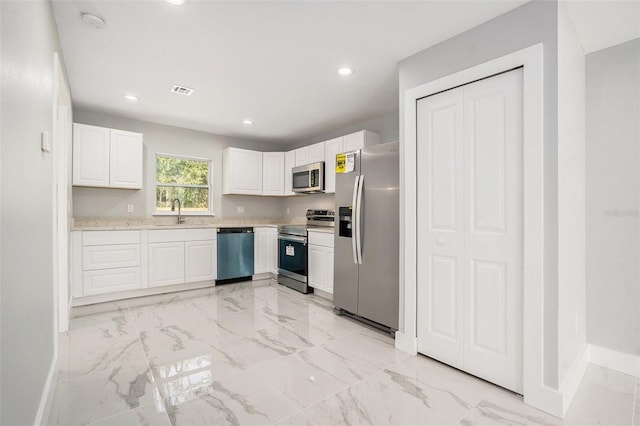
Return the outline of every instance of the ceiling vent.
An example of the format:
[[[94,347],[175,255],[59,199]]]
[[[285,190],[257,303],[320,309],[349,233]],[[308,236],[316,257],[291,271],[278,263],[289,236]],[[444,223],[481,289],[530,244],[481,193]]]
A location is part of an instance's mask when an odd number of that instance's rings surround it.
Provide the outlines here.
[[[171,92],[184,95],[186,96],[190,96],[194,91],[195,90],[184,86],[174,85],[171,90]]]

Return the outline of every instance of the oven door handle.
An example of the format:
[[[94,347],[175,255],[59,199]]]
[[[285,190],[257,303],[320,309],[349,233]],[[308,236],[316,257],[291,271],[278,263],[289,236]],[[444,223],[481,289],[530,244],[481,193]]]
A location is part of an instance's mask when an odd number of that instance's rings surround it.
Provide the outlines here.
[[[288,236],[278,235],[278,239],[284,241],[289,241],[301,243],[306,244],[307,242],[307,238],[305,237],[292,236]]]

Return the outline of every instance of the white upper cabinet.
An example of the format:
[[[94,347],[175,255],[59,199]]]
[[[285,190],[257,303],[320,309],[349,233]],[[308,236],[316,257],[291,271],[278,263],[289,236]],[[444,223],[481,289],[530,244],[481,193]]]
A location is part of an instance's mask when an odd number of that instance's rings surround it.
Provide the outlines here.
[[[325,142],[318,143],[302,147],[295,150],[295,166],[299,166],[318,162],[325,161]]]
[[[74,131],[73,140],[73,185],[88,186],[109,187],[109,159],[110,129],[100,127],[78,124],[74,123],[73,127]]]
[[[74,123],[73,154],[73,185],[80,186],[142,189],[143,163],[143,134],[100,127]]]
[[[285,172],[284,179],[284,195],[289,196],[296,195],[292,190],[292,170],[295,165],[296,155],[295,150],[285,152],[284,174]]]
[[[379,135],[373,132],[366,130],[361,131],[350,134],[343,137],[344,147],[344,152],[348,152],[361,149],[365,147],[374,145],[379,144],[381,140]]]
[[[262,195],[275,196],[280,196],[285,195],[285,153],[281,152],[266,152],[262,154],[263,160]]]
[[[335,183],[336,177],[335,173],[336,159],[337,154],[344,152],[344,148],[343,137],[340,137],[329,140],[325,142],[325,193],[335,193]]]
[[[309,146],[309,163],[313,163],[325,161],[325,142],[321,142]]]
[[[142,188],[143,170],[142,172],[143,156],[142,134],[118,130],[111,130],[109,163],[110,165],[110,187],[119,188],[123,188],[138,189]]]
[[[263,166],[262,161],[263,152],[254,151],[229,147],[223,150],[223,194],[262,195]]]

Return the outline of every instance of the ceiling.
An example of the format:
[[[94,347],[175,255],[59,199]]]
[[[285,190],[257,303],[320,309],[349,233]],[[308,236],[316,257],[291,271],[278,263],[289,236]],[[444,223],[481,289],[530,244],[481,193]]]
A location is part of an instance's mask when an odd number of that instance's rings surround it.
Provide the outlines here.
[[[398,61],[521,5],[525,0],[417,1],[216,1],[188,0],[180,7],[161,0],[115,0],[92,1],[54,0],[54,10],[75,107],[152,122],[254,140],[285,144],[307,139],[335,128],[396,111],[398,107]],[[99,30],[82,22],[79,12],[89,12],[103,17],[107,24]],[[174,83],[196,89],[190,97],[169,92]],[[567,12],[594,18],[603,12],[578,7]],[[340,77],[335,71],[342,66],[350,66],[354,72],[350,77]],[[125,94],[136,95],[140,101],[130,102],[123,98]],[[576,25],[576,32],[590,33],[589,27]],[[253,120],[253,126],[243,126],[242,121],[247,118]],[[595,37],[594,46],[602,37]]]

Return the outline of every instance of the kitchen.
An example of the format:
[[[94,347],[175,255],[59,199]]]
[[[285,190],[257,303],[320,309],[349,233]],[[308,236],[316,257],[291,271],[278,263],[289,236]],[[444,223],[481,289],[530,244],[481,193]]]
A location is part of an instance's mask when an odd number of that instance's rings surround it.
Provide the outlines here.
[[[385,94],[395,99],[395,107],[386,111],[379,111],[371,117],[340,124],[338,121],[316,121],[315,127],[298,133],[304,136],[278,144],[273,137],[253,142],[248,134],[261,128],[266,136],[274,129],[268,129],[269,123],[283,123],[275,119],[261,120],[251,116],[251,111],[244,111],[230,118],[236,121],[241,130],[229,127],[219,131],[186,129],[189,125],[177,124],[175,116],[168,111],[172,108],[183,109],[187,98],[179,94],[167,93],[166,95],[180,98],[176,101],[153,100],[155,95],[151,93],[137,93],[139,100],[138,104],[119,100],[124,106],[116,108],[112,105],[99,112],[77,99],[81,91],[73,89],[73,122],[144,134],[144,159],[143,190],[108,189],[90,189],[85,187],[69,188],[68,203],[56,203],[51,194],[61,195],[65,188],[51,189],[51,177],[55,169],[53,161],[62,161],[60,157],[55,157],[59,139],[54,131],[56,126],[51,124],[51,94],[36,96],[37,99],[33,104],[37,109],[23,107],[26,101],[20,99],[16,90],[20,88],[32,88],[33,80],[23,79],[3,80],[2,134],[3,131],[2,180],[2,271],[3,271],[2,300],[2,423],[31,423],[39,410],[41,417],[49,394],[54,390],[51,365],[58,351],[58,338],[49,329],[48,324],[58,321],[58,293],[64,291],[64,286],[51,285],[52,276],[58,276],[65,266],[57,263],[54,254],[61,251],[53,248],[64,240],[64,234],[55,234],[59,223],[55,222],[55,227],[50,218],[63,218],[68,215],[74,219],[73,227],[95,226],[120,227],[123,222],[135,226],[148,226],[154,223],[169,223],[175,219],[175,214],[154,216],[156,191],[152,189],[156,181],[154,166],[157,153],[211,160],[211,176],[213,184],[210,201],[215,215],[211,220],[201,217],[187,216],[187,225],[210,221],[212,225],[218,221],[234,220],[236,223],[250,224],[257,218],[263,219],[257,223],[265,225],[282,221],[301,221],[309,207],[321,210],[335,209],[336,217],[340,215],[332,194],[309,194],[304,196],[278,197],[278,196],[224,194],[222,151],[228,146],[258,152],[287,152],[365,130],[381,135],[381,142],[399,140],[401,145],[400,171],[400,210],[404,216],[400,218],[400,316],[394,347],[400,349],[398,353],[415,353],[415,299],[410,297],[416,288],[409,267],[419,261],[410,259],[415,254],[411,248],[412,220],[409,215],[417,209],[402,191],[411,190],[410,136],[407,132],[405,111],[409,111],[410,100],[405,97],[405,91],[540,42],[545,45],[544,72],[546,81],[550,80],[558,83],[558,91],[554,91],[554,84],[544,86],[545,98],[541,104],[545,112],[544,145],[545,149],[544,177],[556,176],[551,189],[545,185],[545,197],[558,190],[562,195],[556,204],[544,202],[545,222],[558,227],[558,236],[552,230],[540,229],[539,235],[546,235],[543,243],[544,265],[553,265],[544,269],[544,285],[546,286],[541,305],[544,306],[544,332],[533,333],[542,339],[539,346],[526,346],[533,340],[525,335],[525,348],[545,347],[545,353],[538,355],[536,351],[529,351],[534,362],[527,361],[524,366],[525,392],[524,401],[559,416],[565,415],[574,394],[584,397],[582,387],[577,391],[582,376],[593,381],[593,364],[585,373],[586,363],[597,364],[599,365],[617,366],[618,372],[623,371],[630,377],[635,377],[633,352],[621,342],[637,341],[632,332],[624,332],[612,326],[619,341],[607,341],[607,333],[601,324],[608,324],[606,320],[594,320],[599,317],[601,310],[593,296],[603,291],[592,278],[592,284],[587,284],[587,296],[585,291],[584,277],[580,281],[580,270],[583,277],[586,268],[588,283],[590,277],[599,277],[609,266],[600,263],[594,251],[599,245],[594,242],[598,227],[587,228],[587,255],[592,257],[586,267],[580,267],[579,253],[580,239],[572,239],[575,231],[572,225],[583,223],[574,219],[579,216],[580,192],[570,190],[580,186],[580,181],[572,181],[580,173],[570,173],[577,166],[568,160],[570,158],[580,158],[571,150],[578,146],[558,142],[571,140],[571,129],[562,126],[580,118],[575,116],[575,107],[568,116],[567,113],[577,98],[562,96],[574,96],[574,93],[566,89],[578,90],[568,82],[577,80],[570,78],[572,68],[580,61],[565,62],[566,58],[575,59],[575,56],[560,54],[575,48],[567,32],[559,32],[557,37],[551,27],[566,30],[569,26],[562,19],[566,19],[564,4],[533,2],[524,4],[512,4],[513,10],[502,15],[495,10],[491,16],[488,4],[477,9],[488,14],[481,19],[486,20],[501,15],[493,20],[479,26],[477,31],[469,29],[483,20],[472,24],[460,18],[456,24],[451,24],[450,33],[430,43],[442,42],[440,48],[428,48],[431,44],[426,42],[398,53],[393,62],[399,62],[400,95],[401,94],[400,111],[397,111],[397,88]],[[15,62],[15,68],[4,68],[8,71],[19,70],[27,57],[25,52],[32,52],[38,59],[34,69],[41,69],[45,78],[51,74],[51,56],[41,52],[61,52],[56,44],[60,33],[63,54],[59,61],[62,65],[57,76],[66,74],[72,87],[80,82],[77,69],[74,71],[73,54],[63,52],[70,47],[64,42],[64,29],[73,27],[85,29],[87,38],[99,37],[100,31],[110,31],[117,26],[118,19],[111,19],[105,16],[106,23],[104,28],[82,27],[79,12],[67,15],[71,19],[77,20],[71,27],[56,15],[58,29],[52,11],[62,4],[52,6],[49,2],[36,3],[18,8],[17,3],[2,2],[3,64],[13,64],[12,58],[23,58]],[[599,99],[591,90],[597,89],[607,77],[607,65],[627,63],[619,61],[605,61],[608,57],[624,50],[624,44],[617,50],[605,50],[599,57],[597,50],[638,37],[631,36],[608,45],[591,45],[587,50],[587,119],[599,105],[594,99]],[[635,199],[627,194],[633,193],[633,186],[616,202],[611,201],[597,208],[628,212],[626,215],[605,215],[600,227],[614,222],[627,227],[627,235],[636,232],[633,223],[638,219],[633,215],[635,205],[626,205],[623,202],[632,202]],[[306,92],[303,90],[287,92],[281,89],[276,95],[268,95],[268,83],[255,87],[256,81],[245,79],[253,93],[263,93],[268,100],[292,95],[293,99],[287,102],[284,97],[282,103],[296,105],[296,95]],[[336,75],[333,88],[325,90],[325,94],[343,94],[356,78],[367,78],[367,72],[361,67],[356,67],[350,81]],[[515,44],[506,46],[511,42],[498,41],[490,37],[491,31],[507,31],[517,34],[523,22],[532,20],[541,24],[532,26],[527,32],[511,39]],[[25,23],[25,29],[33,26],[29,21],[29,11],[35,13],[32,17],[44,23],[34,37],[34,45],[29,44],[30,37],[21,38],[22,30],[15,23]],[[104,92],[115,93],[112,100],[106,99],[103,94],[92,92],[89,96],[105,106],[132,88],[103,88]],[[145,103],[158,105],[155,112],[160,119],[152,119],[150,116],[138,116],[137,118],[125,118],[135,116],[134,111]],[[21,361],[28,364],[32,373],[27,374],[28,379],[23,385],[17,385],[10,371],[20,371]],[[301,302],[306,308],[304,313],[319,312],[316,306],[328,298],[305,295],[307,302]],[[586,169],[586,181],[594,182],[611,172],[611,168]],[[586,185],[587,203],[606,199],[604,193],[594,193],[598,185]],[[25,170],[18,169],[19,159],[32,159],[34,164],[41,164],[42,167],[34,167],[28,178]],[[629,407],[633,405],[633,391],[630,396],[627,388],[632,389],[636,384],[635,379],[625,379],[625,396],[618,395],[624,401],[631,401]],[[467,50],[465,46],[475,46],[482,39],[497,48],[497,54],[479,48]],[[302,108],[286,117],[295,127],[298,123],[310,123],[298,114],[305,114]],[[197,113],[209,116],[203,121],[213,121],[210,116],[224,115],[224,111],[202,107]],[[18,175],[30,190],[19,193],[9,184],[15,182]],[[37,152],[31,144],[7,144],[11,140],[38,140]],[[635,300],[637,289],[631,285],[622,300]],[[172,78],[171,81],[156,82],[158,85],[189,84],[187,81],[174,81],[179,75]],[[622,256],[629,265],[638,265],[632,249],[627,257]],[[263,297],[269,299],[274,288],[271,285],[268,290],[245,290],[249,292],[263,292]],[[227,100],[235,99],[235,94],[226,92],[221,87],[219,95]],[[43,268],[31,268],[25,265],[25,258],[43,265]],[[251,117],[255,120],[254,126],[241,125],[240,121]],[[43,342],[42,350],[28,350],[34,342]],[[363,105],[371,102],[371,97],[364,96],[358,108],[366,109]],[[598,130],[589,127],[589,123],[596,123],[600,121],[587,121],[587,135],[591,135]],[[282,302],[294,311],[295,303],[285,297]],[[462,48],[467,54],[461,56],[447,56],[447,52],[460,52]],[[589,70],[604,69],[596,80]],[[595,145],[587,145],[587,155],[599,146],[596,138]],[[553,255],[561,267],[554,273],[557,275],[554,279]],[[591,213],[587,214],[587,222],[601,220]],[[633,410],[625,405],[625,416],[633,417]],[[614,309],[618,315],[633,312],[626,309]],[[312,408],[306,406],[313,398],[300,402],[310,413]],[[277,414],[272,420],[284,420],[286,413]],[[574,22],[575,30],[580,33],[585,28]],[[550,103],[557,102],[558,113],[554,113]],[[587,157],[587,164],[593,165],[593,159],[604,156]],[[314,374],[310,377],[318,379],[318,388],[325,383]],[[137,40],[136,37],[121,37],[120,41]],[[30,122],[34,124],[32,129],[18,124]],[[634,129],[627,127],[629,133],[622,139],[628,140]],[[620,276],[620,283],[636,282]],[[196,90],[193,96],[197,96],[202,85],[193,85]],[[53,206],[58,205],[61,213],[55,216]],[[86,75],[99,75],[94,71],[80,71]],[[343,111],[336,110],[336,116],[349,116]],[[425,64],[451,64],[437,68]],[[61,384],[74,382],[61,376]],[[460,420],[440,419],[441,424]],[[533,80],[525,78],[525,93],[527,93],[527,85]],[[624,77],[615,83],[621,85],[626,84]],[[484,406],[480,402],[474,411],[482,410]],[[362,390],[362,385],[350,388],[354,391]],[[376,350],[383,354],[388,345]],[[359,401],[375,401],[375,399],[358,398]],[[634,46],[627,49],[629,55],[633,54]],[[547,169],[555,164],[558,168],[556,171]],[[440,20],[436,12],[430,19]],[[185,59],[176,55],[175,63]],[[406,37],[400,42],[410,46]],[[580,41],[588,46],[588,37]],[[626,13],[625,16],[633,18],[635,13]],[[25,93],[42,93],[28,89]],[[529,369],[533,366],[540,369],[537,372]],[[100,419],[116,413],[105,413]],[[626,323],[632,328],[633,318]],[[276,378],[266,380],[273,385]],[[603,12],[597,14],[600,18],[607,15]],[[631,108],[634,108],[634,101],[628,101]],[[152,244],[175,243],[159,241]],[[628,424],[627,417],[619,423]],[[519,405],[525,409],[534,409],[529,406]],[[85,61],[87,66],[97,61]],[[572,216],[565,216],[565,212],[573,212]],[[300,325],[314,321],[299,321]],[[423,371],[416,367],[415,375]],[[154,73],[147,71],[145,75],[154,76]],[[324,77],[315,76],[319,83]],[[543,313],[533,312],[535,318]],[[627,168],[633,171],[635,166],[629,165]],[[180,9],[169,9],[180,14]],[[530,210],[525,210],[525,221]],[[140,404],[148,409],[151,404]],[[291,422],[302,422],[300,417]],[[186,6],[193,6],[197,4],[188,2]],[[37,199],[40,207],[34,209]],[[559,307],[554,314],[552,306]],[[15,391],[9,391],[9,382]],[[624,100],[625,89],[620,91]],[[135,47],[154,45],[147,43]],[[570,4],[566,5],[567,10],[572,10]],[[245,21],[237,27],[244,28]],[[330,67],[342,66],[340,62]],[[593,174],[593,169],[603,174]],[[27,212],[17,208],[27,207]],[[189,241],[180,242],[185,247]],[[105,84],[117,78],[105,80]],[[631,145],[624,149],[636,149]],[[129,12],[133,14],[138,5]],[[56,324],[64,326],[63,320]],[[266,11],[260,16],[269,16]],[[83,36],[74,40],[80,42]],[[318,317],[323,317],[322,313],[317,313]],[[238,70],[230,67],[233,73]],[[541,385],[536,384],[539,377]],[[242,46],[236,46],[241,52]],[[529,66],[525,65],[525,74]],[[9,82],[18,82],[17,86]],[[154,124],[152,120],[163,124]],[[457,379],[451,378],[451,384]],[[460,58],[467,58],[459,63]],[[138,307],[129,306],[130,310]],[[53,151],[50,142],[53,140]],[[254,302],[262,298],[254,298]],[[271,33],[275,37],[278,33]]]

